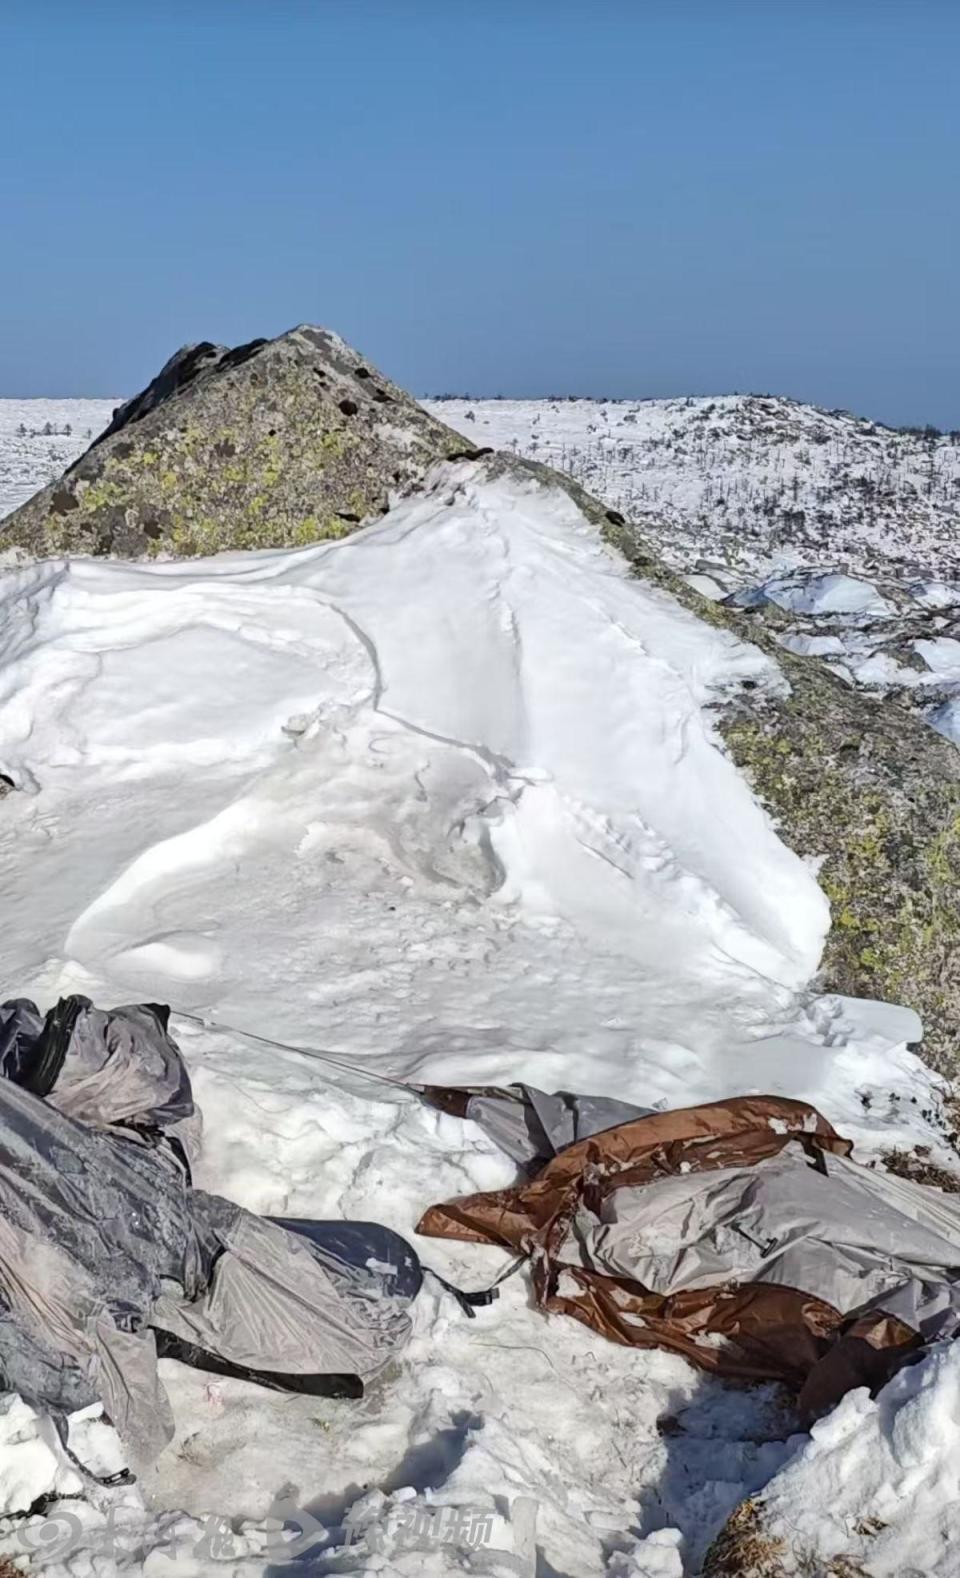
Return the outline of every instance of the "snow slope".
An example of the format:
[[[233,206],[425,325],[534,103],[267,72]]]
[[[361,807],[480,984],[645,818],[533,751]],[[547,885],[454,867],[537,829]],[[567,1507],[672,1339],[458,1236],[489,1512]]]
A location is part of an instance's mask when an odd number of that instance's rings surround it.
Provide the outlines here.
[[[787,850],[714,736],[709,706],[741,684],[783,686],[774,663],[630,576],[564,493],[461,465],[435,473],[431,487],[355,537],[318,547],[161,564],[48,560],[0,576],[0,768],[17,787],[0,802],[0,868],[10,921],[0,946],[2,993],[170,1001],[207,1123],[200,1182],[263,1212],[376,1218],[409,1235],[424,1206],[453,1194],[510,1182],[512,1167],[474,1127],[425,1108],[392,1077],[481,1082],[517,1079],[671,1106],[752,1089],[812,1098],[867,1156],[918,1139],[939,1153],[936,1082],[906,1045],[921,1033],[914,1014],[890,1006],[806,997],[829,918],[813,869]],[[432,1575],[480,1571],[673,1578],[697,1572],[706,1544],[741,1495],[764,1486],[802,1444],[773,1388],[738,1390],[700,1376],[679,1358],[624,1351],[530,1309],[523,1272],[473,1322],[435,1288],[420,1296],[414,1342],[395,1373],[361,1405],[272,1394],[164,1364],[179,1434],[149,1479],[135,1490],[58,1505],[78,1526],[42,1563],[45,1573],[196,1572],[262,1573],[276,1537],[263,1522],[277,1498],[310,1510],[342,1555],[316,1571]],[[20,1415],[0,1429],[0,1508],[11,1512],[78,1487],[35,1421]],[[490,1515],[500,1559],[399,1525],[410,1499]],[[483,1286],[505,1263],[496,1250],[421,1240],[424,1258],[468,1286]],[[55,1515],[7,1523],[0,1547],[19,1560]],[[111,1500],[132,1536],[132,1554],[95,1547]],[[247,1520],[221,1563],[208,1548],[215,1517]],[[89,1419],[77,1425],[109,1461],[109,1431]]]
[[[949,648],[960,633],[960,433],[901,432],[840,412],[829,412],[780,397],[726,396],[714,398],[632,401],[553,400],[537,401],[443,399],[424,402],[431,411],[477,443],[528,455],[568,472],[604,501],[638,524],[661,556],[709,598],[731,595],[745,606],[769,601],[795,616],[798,624],[783,638],[790,651],[829,658],[836,673],[876,694],[896,694],[949,738],[960,742],[960,662],[949,661]],[[939,637],[947,638],[938,660],[930,658]]]
[[[430,399],[425,407],[478,444],[513,449],[573,474],[586,488],[642,526],[667,562],[684,571],[718,567],[733,586],[800,565],[841,567],[866,576],[896,567],[955,579],[960,567],[960,436],[898,432],[843,412],[830,412],[781,397],[730,396],[629,401]]]
[[[0,519],[23,503],[71,464],[109,423],[118,401],[109,400],[51,399],[14,400],[0,398]]]

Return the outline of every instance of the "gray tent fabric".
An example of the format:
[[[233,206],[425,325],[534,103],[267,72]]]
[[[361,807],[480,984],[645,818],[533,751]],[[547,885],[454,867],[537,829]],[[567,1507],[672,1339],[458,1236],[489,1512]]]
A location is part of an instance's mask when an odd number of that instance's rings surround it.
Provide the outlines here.
[[[50,1102],[10,1082],[0,1080],[0,1301],[0,1372],[6,1385],[32,1402],[63,1408],[81,1406],[103,1397],[118,1365],[123,1336],[144,1328],[165,1278],[174,1281],[188,1300],[198,1296],[204,1284],[203,1262],[210,1255],[191,1221],[184,1172],[167,1148],[94,1129],[60,1112]],[[131,1388],[143,1396],[139,1409],[127,1409],[142,1457],[154,1435],[155,1388]],[[42,1375],[30,1361],[39,1349],[45,1359]],[[110,1395],[111,1416],[118,1415],[117,1397]]]
[[[831,1156],[821,1172],[796,1143],[750,1166],[671,1175],[613,1191],[597,1210],[581,1204],[554,1249],[558,1263],[586,1267],[605,1276],[629,1277],[655,1294],[670,1295],[733,1281],[802,1289],[848,1316],[873,1307],[906,1320],[928,1340],[954,1336],[960,1329],[960,1241],[960,1205],[951,1197],[926,1196],[918,1185],[865,1168],[847,1157]]]
[[[403,1343],[410,1329],[406,1307],[382,1296],[379,1281],[367,1272],[319,1253],[308,1241],[213,1196],[194,1191],[191,1206],[221,1248],[204,1295],[192,1301],[162,1293],[154,1305],[153,1320],[157,1326],[241,1367],[279,1371],[287,1375],[325,1373],[352,1374],[365,1381],[376,1375],[394,1349]],[[283,1320],[276,1319],[276,1304],[283,1304]]]
[[[506,1087],[419,1087],[420,1096],[432,1105],[477,1122],[511,1158],[527,1169],[541,1164],[571,1144],[654,1111],[611,1098],[565,1092],[546,1093],[531,1085],[516,1083]]]
[[[166,1031],[166,1010],[150,1005],[127,1006],[107,1012],[86,1005],[72,1022],[55,1083],[48,1096],[49,1102],[66,1115],[98,1127],[131,1125],[142,1132],[162,1132],[167,1141],[177,1140],[191,1167],[199,1154],[202,1122],[194,1103],[189,1078],[178,1049]]]
[[[16,999],[0,1004],[0,1077],[14,1080],[18,1083],[24,1083],[27,1069],[33,1064],[45,1029],[45,1020],[33,1003],[25,999]]]
[[[157,1333],[166,1352],[208,1355],[255,1377],[275,1374],[285,1385],[347,1375],[367,1382],[385,1366],[410,1333],[408,1306],[419,1285],[416,1253],[404,1241],[380,1228],[371,1243],[391,1245],[372,1262],[319,1224],[273,1224],[190,1185],[189,1158],[195,1152],[200,1126],[185,1065],[166,1028],[166,1011],[145,1004],[104,1012],[81,998],[65,999],[44,1018],[25,1000],[0,1006],[0,1109],[0,1383],[40,1408],[60,1415],[100,1399],[121,1435],[134,1469],[152,1463],[172,1433],[172,1418],[157,1372]]]

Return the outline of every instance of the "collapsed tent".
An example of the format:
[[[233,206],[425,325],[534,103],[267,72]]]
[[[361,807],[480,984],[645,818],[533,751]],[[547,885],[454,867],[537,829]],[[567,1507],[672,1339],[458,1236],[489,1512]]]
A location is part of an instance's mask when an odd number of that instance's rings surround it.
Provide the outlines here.
[[[191,1184],[201,1127],[185,1065],[168,1031],[168,1010],[152,1004],[99,1011],[85,998],[72,996],[43,1015],[26,999],[0,1004],[0,1385],[53,1415],[66,1445],[66,1414],[100,1399],[138,1468],[156,1458],[174,1428],[156,1364],[164,1356],[275,1388],[357,1397],[405,1342],[424,1270],[407,1241],[378,1224],[262,1219]],[[623,1345],[670,1348],[722,1376],[781,1379],[799,1391],[804,1409],[817,1413],[855,1384],[877,1385],[926,1346],[960,1331],[960,1202],[852,1161],[851,1145],[810,1105],[771,1096],[743,1097],[673,1112],[521,1085],[505,1088],[409,1087],[436,1108],[480,1123],[528,1175],[524,1184],[433,1206],[418,1224],[424,1234],[502,1245],[530,1257],[536,1300],[545,1311],[566,1313]],[[496,1293],[464,1294],[444,1283],[468,1311]]]
[[[167,1030],[168,1010],[148,1004],[102,1012],[83,997],[65,998],[44,1017],[25,999],[0,1004],[0,1385],[55,1416],[65,1442],[65,1415],[100,1399],[137,1467],[153,1461],[174,1431],[171,1411],[157,1373],[157,1356],[170,1355],[207,1369],[288,1390],[357,1396],[404,1342],[411,1328],[408,1309],[422,1282],[418,1257],[402,1238],[377,1224],[263,1219],[190,1184],[200,1127],[186,1068]]]
[[[930,1342],[955,1337],[960,1329],[960,1203],[928,1188],[855,1163],[851,1147],[812,1106],[783,1098],[752,1095],[666,1113],[571,1095],[547,1096],[526,1086],[483,1089],[424,1088],[422,1095],[435,1106],[480,1122],[533,1176],[517,1187],[462,1198],[428,1209],[417,1229],[423,1234],[507,1246],[530,1257],[535,1294],[541,1309],[569,1314],[612,1340],[640,1348],[665,1347],[722,1376],[782,1380],[799,1392],[802,1411],[816,1415],[854,1385],[877,1386]]]

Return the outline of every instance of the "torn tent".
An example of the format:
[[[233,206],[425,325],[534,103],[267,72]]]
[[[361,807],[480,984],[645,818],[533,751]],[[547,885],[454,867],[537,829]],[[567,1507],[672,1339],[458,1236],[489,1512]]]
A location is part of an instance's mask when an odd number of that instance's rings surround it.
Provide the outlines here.
[[[612,1340],[638,1347],[665,1347],[727,1377],[779,1378],[799,1391],[802,1409],[816,1414],[854,1385],[880,1385],[897,1365],[928,1343],[954,1337],[960,1328],[960,1201],[852,1161],[851,1147],[814,1108],[800,1102],[769,1096],[743,1097],[677,1111],[642,1113],[597,1131],[600,1112],[588,1097],[554,1097],[518,1085],[504,1090],[424,1090],[425,1100],[481,1122],[521,1162],[533,1162],[533,1175],[518,1187],[461,1198],[429,1209],[417,1228],[423,1234],[502,1245],[529,1255],[536,1297],[544,1311],[568,1313]]]
[[[166,1026],[166,1010],[144,1005],[103,1012],[78,997],[63,1000],[45,1017],[23,999],[0,1006],[0,1281],[0,1385],[57,1416],[101,1399],[136,1467],[152,1461],[172,1434],[171,1412],[157,1374],[157,1351],[209,1368],[289,1389],[355,1395],[386,1364],[410,1332],[408,1308],[421,1283],[419,1260],[402,1238],[377,1225],[264,1220],[191,1185],[189,1168],[200,1134],[187,1071]]]

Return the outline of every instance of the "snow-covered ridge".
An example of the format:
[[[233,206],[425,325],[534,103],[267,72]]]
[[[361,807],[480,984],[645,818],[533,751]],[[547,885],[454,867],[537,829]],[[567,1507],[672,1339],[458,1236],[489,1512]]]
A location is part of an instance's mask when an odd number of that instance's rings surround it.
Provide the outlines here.
[[[479,444],[516,450],[574,475],[586,487],[643,528],[668,563],[684,571],[719,568],[737,585],[798,565],[840,567],[868,577],[885,568],[948,579],[960,575],[960,436],[895,431],[847,413],[829,412],[781,397],[724,396],[643,401],[443,399],[424,402],[429,410]]]
[[[784,682],[776,663],[632,576],[562,490],[460,464],[370,527],[339,543],[186,562],[45,561],[0,576],[0,768],[18,787],[1,801],[0,877],[15,919],[0,948],[0,988],[49,1000],[75,989],[105,1001],[169,1000],[208,1122],[199,1183],[266,1213],[379,1219],[408,1236],[424,1207],[455,1194],[507,1184],[514,1170],[479,1132],[364,1072],[478,1083],[519,1079],[672,1106],[758,1088],[812,1099],[870,1157],[891,1143],[940,1143],[929,1119],[937,1083],[906,1045],[920,1034],[915,1015],[892,1006],[807,998],[828,918],[813,869],[789,851],[720,746],[710,709],[744,683],[777,690]],[[421,1296],[410,1355],[364,1406],[274,1394],[165,1365],[179,1433],[149,1482],[128,1494],[125,1516],[150,1554],[144,1572],[172,1571],[161,1508],[261,1522],[277,1495],[338,1510],[368,1541],[343,1571],[384,1572],[377,1546],[402,1495],[498,1513],[495,1544],[510,1551],[504,1509],[534,1500],[542,1568],[584,1577],[695,1574],[707,1541],[742,1494],[762,1486],[802,1445],[769,1388],[732,1392],[673,1357],[587,1340],[578,1325],[537,1315],[519,1275],[471,1322],[434,1290]],[[28,1420],[10,1419],[2,1505],[12,1511],[66,1487]],[[390,1550],[391,1572],[422,1578],[480,1570],[478,1556],[426,1538]],[[477,1287],[504,1267],[499,1251],[431,1241],[424,1258]],[[351,1076],[208,1023],[331,1051],[355,1062]],[[84,1502],[79,1548],[45,1573],[86,1574],[102,1514]],[[246,1531],[234,1573],[263,1572],[263,1536]],[[193,1557],[203,1522],[189,1529],[183,1575],[223,1570]],[[10,1524],[0,1548],[15,1559],[24,1549]]]

